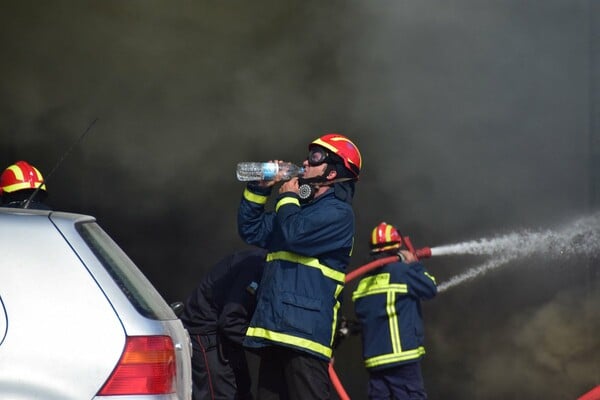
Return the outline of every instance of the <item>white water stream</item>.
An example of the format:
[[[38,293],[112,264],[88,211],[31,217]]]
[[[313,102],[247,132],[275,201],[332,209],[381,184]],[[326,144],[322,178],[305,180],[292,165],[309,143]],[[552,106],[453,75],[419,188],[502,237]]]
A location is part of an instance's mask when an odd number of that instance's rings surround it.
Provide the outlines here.
[[[441,292],[477,277],[493,269],[506,265],[513,260],[534,255],[539,257],[574,256],[591,256],[600,254],[600,213],[591,216],[580,218],[557,230],[542,230],[538,231],[526,230],[496,237],[481,239],[431,248],[432,256],[449,255],[488,255],[492,257],[481,265],[472,268],[438,285],[438,291]]]

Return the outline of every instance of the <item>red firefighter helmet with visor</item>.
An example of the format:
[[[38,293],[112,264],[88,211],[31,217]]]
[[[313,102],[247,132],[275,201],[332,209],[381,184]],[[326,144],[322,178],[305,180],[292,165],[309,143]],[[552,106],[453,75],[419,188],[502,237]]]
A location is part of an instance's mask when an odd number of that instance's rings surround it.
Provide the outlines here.
[[[10,193],[25,189],[35,189],[41,185],[40,190],[46,191],[46,187],[44,183],[44,178],[37,168],[25,161],[18,161],[5,169],[0,176],[0,195],[5,192]]]
[[[402,246],[402,238],[397,229],[393,226],[384,222],[382,222],[372,230],[370,241],[371,253],[375,253],[387,251],[395,249],[400,249]]]
[[[320,156],[315,152],[317,145],[336,155],[341,158],[346,169],[357,179],[358,179],[362,165],[362,158],[359,149],[353,142],[343,135],[336,133],[330,133],[320,137],[309,144],[309,152],[311,152],[308,162],[312,165],[317,165],[326,161],[327,154]]]

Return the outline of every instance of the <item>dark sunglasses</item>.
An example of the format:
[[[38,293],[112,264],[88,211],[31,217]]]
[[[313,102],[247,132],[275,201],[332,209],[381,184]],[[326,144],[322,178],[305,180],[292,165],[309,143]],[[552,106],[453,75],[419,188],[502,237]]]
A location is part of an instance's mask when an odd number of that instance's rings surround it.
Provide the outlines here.
[[[308,164],[311,166],[318,166],[329,161],[330,158],[328,153],[322,148],[318,147],[314,147],[309,150],[309,154],[307,158]]]

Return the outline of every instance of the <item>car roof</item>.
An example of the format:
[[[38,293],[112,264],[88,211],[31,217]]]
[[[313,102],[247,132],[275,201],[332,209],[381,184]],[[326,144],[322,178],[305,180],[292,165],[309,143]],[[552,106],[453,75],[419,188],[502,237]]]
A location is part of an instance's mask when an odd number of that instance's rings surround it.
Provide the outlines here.
[[[48,210],[32,209],[17,208],[7,207],[0,207],[0,214],[9,215],[29,215],[33,216],[37,215],[42,216],[48,216],[52,214],[54,218],[69,220],[73,222],[76,222],[83,219],[86,220],[95,220],[95,217],[85,214],[69,212],[61,211]]]

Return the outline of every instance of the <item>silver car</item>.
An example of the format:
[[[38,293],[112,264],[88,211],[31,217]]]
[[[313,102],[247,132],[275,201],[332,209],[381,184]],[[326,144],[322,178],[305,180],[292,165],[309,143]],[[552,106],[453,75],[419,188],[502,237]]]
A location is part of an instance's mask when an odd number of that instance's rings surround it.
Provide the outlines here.
[[[90,216],[58,212],[0,208],[0,400],[36,399],[53,400],[115,399],[124,400],[187,400],[191,398],[191,357],[189,336],[174,312],[147,279],[127,256]]]

